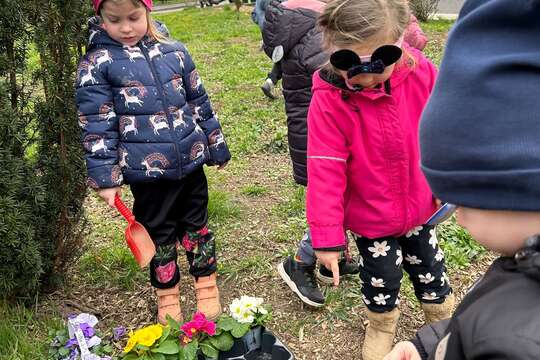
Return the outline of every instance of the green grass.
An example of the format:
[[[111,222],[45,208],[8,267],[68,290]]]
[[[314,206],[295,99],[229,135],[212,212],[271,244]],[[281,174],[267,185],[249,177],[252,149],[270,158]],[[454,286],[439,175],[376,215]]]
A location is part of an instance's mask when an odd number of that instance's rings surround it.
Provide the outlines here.
[[[253,184],[245,186],[242,190],[241,189],[242,194],[249,196],[255,197],[263,195],[267,193],[268,193],[268,189],[266,186],[262,186],[257,184]]]
[[[42,360],[47,358],[48,346],[47,342],[49,329],[56,329],[61,326],[61,322],[56,316],[44,316],[43,319],[37,317],[36,313],[31,309],[27,309],[20,305],[7,304],[6,302],[0,301],[0,360]]]
[[[240,214],[240,207],[231,199],[231,195],[226,192],[219,190],[209,190],[209,199],[208,208],[209,218],[211,223],[220,224],[227,220],[229,220],[232,218],[237,218]]]
[[[80,276],[79,280],[89,285],[112,287],[112,286],[127,290],[132,290],[137,283],[144,283],[147,279],[147,272],[140,270],[127,246],[123,245],[120,246],[116,245],[91,251],[81,258],[78,268]]]
[[[230,165],[224,171],[208,170],[209,192],[209,223],[218,240],[218,253],[224,253],[218,269],[223,280],[228,280],[224,293],[232,287],[240,292],[267,278],[275,275],[274,265],[286,256],[293,253],[306,228],[305,215],[305,188],[294,184],[291,178],[287,155],[286,126],[283,100],[270,101],[265,98],[259,87],[272,66],[269,60],[259,49],[260,31],[245,12],[238,14],[230,8],[187,9],[183,11],[155,16],[166,23],[174,38],[184,42],[192,54],[214,107],[220,118],[233,158]],[[75,265],[73,278],[80,286],[129,289],[148,280],[147,271],[140,271],[124,243],[124,220],[119,218],[111,220],[110,213],[104,213],[105,205],[87,209],[91,228],[86,238],[87,248],[83,256]],[[53,315],[36,318],[35,312],[18,307],[10,308],[0,302],[0,360],[45,359],[48,344],[47,328],[57,328],[61,321]],[[328,308],[322,312],[294,313],[294,310],[284,310],[283,316],[299,316],[296,320],[283,319],[282,323],[273,324],[297,335],[304,334],[306,342],[311,331],[318,331],[321,323],[330,324],[357,318],[363,307],[359,293],[358,277],[349,277],[339,289],[324,287],[328,300]],[[469,266],[482,251],[460,227],[449,223],[439,230],[441,242],[450,268]],[[432,21],[422,26],[432,40],[425,53],[436,62],[440,61],[444,35],[453,22]],[[253,166],[251,157],[261,157],[266,159],[254,178],[245,179],[245,170]],[[405,282],[403,294],[408,298],[413,297],[411,287]],[[275,284],[270,284],[271,297],[278,296]],[[275,158],[282,159],[284,163],[267,163]],[[259,221],[257,226],[251,225],[255,221]],[[130,197],[126,188],[126,199]]]
[[[422,28],[429,40],[424,52],[428,58],[429,58],[439,67],[442,58],[444,47],[446,40],[446,36],[452,25],[453,25],[454,21],[450,20],[433,20],[428,22],[420,24]]]
[[[439,237],[441,247],[444,251],[447,266],[452,269],[457,269],[466,267],[471,265],[472,262],[477,259],[486,252],[486,249],[474,240],[466,230],[456,224],[455,219],[451,220],[438,227],[438,239]]]
[[[421,28],[428,34],[436,32],[439,33],[447,33],[455,21],[453,20],[432,20],[430,21],[421,23]]]
[[[166,23],[173,37],[185,43],[189,50],[201,74],[203,82],[209,93],[215,110],[219,115],[231,151],[236,157],[268,151],[282,151],[286,149],[282,139],[281,144],[275,134],[286,134],[286,127],[283,114],[283,101],[267,101],[259,88],[271,68],[271,63],[264,53],[259,50],[260,38],[260,30],[251,20],[247,14],[241,13],[239,20],[234,10],[208,9],[190,9],[175,13],[156,16]]]

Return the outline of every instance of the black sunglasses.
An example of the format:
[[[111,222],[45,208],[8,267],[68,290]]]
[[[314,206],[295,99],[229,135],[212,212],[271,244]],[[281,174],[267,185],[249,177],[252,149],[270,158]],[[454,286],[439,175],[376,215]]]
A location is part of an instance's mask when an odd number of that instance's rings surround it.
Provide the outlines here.
[[[402,55],[402,49],[395,45],[383,45],[375,50],[371,56],[358,56],[354,51],[347,49],[339,50],[333,53],[330,57],[330,63],[336,68],[340,70],[347,71],[347,76],[349,79],[359,74],[366,73],[374,73],[379,74],[383,73],[386,67],[393,64],[399,60]]]

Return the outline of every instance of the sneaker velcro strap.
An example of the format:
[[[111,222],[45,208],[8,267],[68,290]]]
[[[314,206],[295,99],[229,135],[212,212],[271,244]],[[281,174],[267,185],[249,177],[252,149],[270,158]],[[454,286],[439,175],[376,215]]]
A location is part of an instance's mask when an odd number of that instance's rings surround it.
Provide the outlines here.
[[[161,308],[173,306],[179,306],[179,298],[174,296],[165,296],[161,297],[160,295],[158,302],[159,304],[157,305]]]

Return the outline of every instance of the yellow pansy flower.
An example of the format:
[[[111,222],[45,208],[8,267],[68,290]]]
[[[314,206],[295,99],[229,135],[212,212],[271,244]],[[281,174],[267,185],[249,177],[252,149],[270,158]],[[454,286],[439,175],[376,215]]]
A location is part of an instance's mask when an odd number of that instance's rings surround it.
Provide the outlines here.
[[[161,337],[163,333],[163,327],[160,325],[151,325],[142,329],[138,330],[138,343],[144,346],[151,347],[155,342],[155,341]]]
[[[130,352],[137,343],[137,339],[138,339],[137,333],[133,333],[133,331],[130,331],[128,341],[123,351],[126,353]]]

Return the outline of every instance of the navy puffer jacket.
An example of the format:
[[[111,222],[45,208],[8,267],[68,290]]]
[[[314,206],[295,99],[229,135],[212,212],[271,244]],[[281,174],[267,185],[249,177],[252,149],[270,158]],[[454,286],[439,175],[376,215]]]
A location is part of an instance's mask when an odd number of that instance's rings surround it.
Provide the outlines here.
[[[83,143],[88,171],[89,185],[95,188],[107,188],[129,183],[149,182],[158,179],[180,179],[206,164],[223,164],[231,158],[222,134],[220,125],[212,109],[207,95],[194,64],[185,46],[175,41],[160,43],[145,37],[134,47],[124,46],[111,38],[99,25],[100,19],[95,17],[89,20],[90,37],[86,55],[80,60],[76,85],[76,100],[79,112],[79,123],[83,131]]]
[[[276,48],[281,47],[283,51],[281,62],[283,77],[282,84],[287,118],[289,151],[293,166],[293,175],[296,182],[303,185],[307,185],[307,115],[311,98],[312,74],[328,60],[328,55],[322,49],[322,33],[316,26],[316,20],[324,6],[323,2],[315,0],[289,0],[283,3],[279,0],[272,0],[266,9],[263,31],[263,46],[267,55],[271,58]]]

